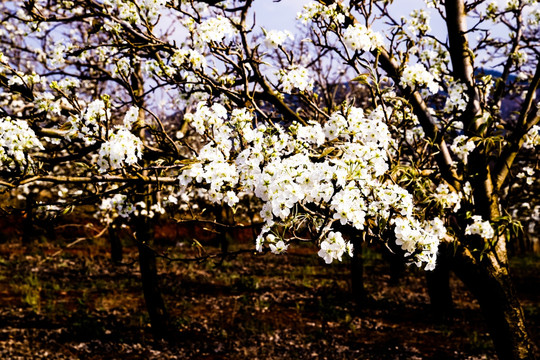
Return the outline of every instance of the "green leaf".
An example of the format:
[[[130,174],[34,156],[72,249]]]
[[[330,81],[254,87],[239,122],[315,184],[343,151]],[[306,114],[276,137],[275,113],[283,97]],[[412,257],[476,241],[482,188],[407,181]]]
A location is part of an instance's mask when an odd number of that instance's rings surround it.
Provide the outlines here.
[[[369,74],[361,74],[356,77],[352,79],[352,81],[356,81],[360,83],[365,85],[369,85],[368,78],[369,78]]]
[[[334,147],[327,147],[319,156],[319,158],[322,158],[327,156],[332,153],[335,149]]]
[[[68,206],[64,208],[61,214],[64,215],[65,215],[72,212],[74,208],[74,206],[72,205],[68,205]]]

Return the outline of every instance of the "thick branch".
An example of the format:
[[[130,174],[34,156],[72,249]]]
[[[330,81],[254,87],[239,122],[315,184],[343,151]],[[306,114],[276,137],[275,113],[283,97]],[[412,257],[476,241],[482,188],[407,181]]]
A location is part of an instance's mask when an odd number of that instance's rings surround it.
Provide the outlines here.
[[[507,141],[507,145],[497,163],[493,174],[496,184],[496,190],[501,189],[507,178],[511,167],[525,140],[525,135],[531,127],[538,123],[540,119],[533,108],[533,102],[536,96],[536,92],[540,86],[540,59],[539,59],[534,76],[529,87],[526,97],[523,103],[517,125],[514,131]]]
[[[500,108],[506,85],[511,69],[515,62],[513,57],[517,52],[519,48],[519,43],[522,37],[522,19],[520,13],[516,20],[516,33],[512,41],[512,48],[504,66],[502,75],[498,80],[493,96],[493,103],[497,105],[498,108]]]
[[[467,29],[465,7],[463,0],[447,0],[445,2],[448,36],[450,48],[450,55],[452,62],[454,77],[458,79],[462,82],[470,86],[473,86],[473,61],[471,57],[471,52],[469,48],[466,33]]]
[[[452,68],[453,76],[468,87],[469,102],[466,109],[461,118],[466,128],[475,132],[481,127],[477,116],[480,111],[479,95],[474,82],[474,69],[473,65],[472,50],[468,47],[467,33],[466,14],[465,5],[463,0],[445,0],[446,18],[446,23],[448,32],[449,46],[449,50],[452,63]]]
[[[440,170],[445,180],[456,189],[460,190],[460,185],[458,181],[458,177],[452,167],[453,162],[446,144],[430,114],[427,106],[418,91],[414,91],[410,94],[410,102],[417,117],[428,139],[438,147],[439,151],[436,155],[436,160]],[[395,60],[391,58],[388,52],[383,49],[378,49],[379,53],[378,57],[380,65],[394,81],[399,87],[399,67]],[[407,89],[401,88],[404,93],[407,93]]]
[[[177,184],[179,180],[175,177],[165,177],[121,176],[106,175],[102,176],[81,177],[73,176],[64,176],[45,175],[41,176],[36,176],[22,180],[20,185],[36,182],[66,183],[129,183],[133,184],[138,183],[149,184],[158,182],[164,184]]]
[[[271,85],[267,82],[265,77],[260,71],[258,62],[254,60],[254,55],[249,45],[249,43],[246,37],[245,26],[245,17],[246,13],[243,13],[242,27],[240,30],[240,34],[244,51],[248,59],[251,59],[250,64],[254,72],[254,78],[259,84],[268,96],[268,101],[278,109],[284,117],[301,123],[305,125],[307,124],[297,113],[290,108],[276,92],[272,89]],[[245,6],[251,5],[252,1],[248,1]]]

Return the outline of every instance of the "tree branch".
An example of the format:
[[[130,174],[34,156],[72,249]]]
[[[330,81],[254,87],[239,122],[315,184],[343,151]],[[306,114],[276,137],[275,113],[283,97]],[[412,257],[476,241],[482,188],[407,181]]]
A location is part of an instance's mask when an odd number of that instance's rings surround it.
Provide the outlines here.
[[[65,176],[43,175],[41,176],[36,176],[22,180],[19,184],[24,185],[29,183],[38,182],[65,183],[101,183],[99,182],[108,183],[129,183],[133,184],[136,183],[151,184],[157,182],[168,184],[177,184],[179,180],[175,177],[161,177],[131,176],[115,176],[111,175],[82,177],[74,176]],[[15,187],[17,185],[2,182],[2,185],[11,187]]]
[[[481,124],[478,115],[480,112],[480,106],[478,90],[475,86],[474,79],[474,72],[472,52],[468,45],[467,35],[466,12],[465,5],[463,0],[446,0],[445,4],[449,45],[449,50],[452,63],[452,72],[454,77],[466,85],[468,89],[469,101],[466,109],[460,119],[464,124],[466,128],[476,133]]]
[[[495,189],[501,189],[507,178],[511,167],[517,155],[525,142],[525,136],[531,127],[538,123],[540,119],[532,108],[536,93],[540,85],[540,58],[539,58],[534,76],[529,87],[525,100],[524,100],[515,130],[507,140],[507,145],[499,159],[495,167],[493,177],[496,183]]]
[[[410,94],[410,102],[417,117],[427,137],[438,147],[439,151],[435,156],[438,165],[445,180],[457,190],[461,188],[458,175],[453,168],[453,162],[446,144],[430,114],[427,106],[418,91],[412,91]],[[380,66],[384,69],[389,76],[394,79],[395,84],[399,87],[399,65],[392,59],[387,51],[383,49],[378,49],[379,53],[378,57]],[[407,89],[400,88],[401,91],[407,94]]]

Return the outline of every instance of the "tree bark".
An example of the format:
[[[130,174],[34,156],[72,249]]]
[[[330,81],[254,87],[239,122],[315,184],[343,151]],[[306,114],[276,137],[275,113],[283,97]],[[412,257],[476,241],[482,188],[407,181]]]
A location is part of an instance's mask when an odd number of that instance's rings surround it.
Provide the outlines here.
[[[111,261],[116,265],[122,263],[123,254],[123,250],[122,243],[118,234],[118,225],[115,220],[109,227],[109,237],[111,253]]]
[[[515,292],[509,271],[506,241],[504,235],[498,235],[498,238],[487,240],[472,236],[464,240],[468,245],[461,244],[457,246],[456,255],[454,259],[454,270],[477,299],[489,327],[491,337],[500,360],[508,360],[535,359],[535,351],[531,340],[527,333],[523,311]],[[475,213],[492,221],[500,216],[500,209],[498,193],[494,188],[491,173],[491,169],[487,160],[480,151],[475,151],[469,157],[469,169],[475,169],[470,178],[473,190]]]
[[[449,253],[450,249],[448,249],[442,245],[440,245],[438,258],[436,268],[432,271],[426,271],[427,290],[430,298],[431,308],[434,320],[439,323],[451,322],[453,318],[454,305],[452,298],[452,293],[450,287],[450,264]]]
[[[136,222],[136,231],[138,243],[139,256],[139,260],[141,276],[143,292],[153,334],[156,340],[171,340],[172,335],[169,315],[164,303],[159,286],[159,282],[155,252],[147,245],[151,244],[152,236],[147,219],[143,218],[139,218]]]
[[[456,273],[474,295],[478,301],[490,330],[490,334],[498,356],[499,360],[536,359],[534,347],[526,330],[523,311],[517,298],[511,279],[506,262],[500,259],[505,259],[505,254],[500,254],[495,250],[486,253],[481,260],[475,259],[468,250],[460,246],[456,253],[453,264],[453,268]]]
[[[228,227],[219,225],[217,227],[217,242],[220,247],[223,254],[228,253],[229,243],[230,236]],[[219,224],[230,225],[232,222],[229,215],[226,207],[224,206],[216,205],[214,209],[214,213],[216,218],[216,222]],[[223,256],[222,262],[224,258]]]
[[[351,289],[352,295],[357,307],[357,310],[360,310],[365,303],[366,299],[366,291],[364,285],[364,271],[362,253],[362,243],[360,240],[352,239],[354,249],[350,264],[351,268]]]
[[[35,194],[31,192],[27,195],[26,199],[25,212],[22,222],[23,227],[22,230],[22,241],[23,245],[29,245],[36,238],[35,223],[34,214],[33,210],[36,204],[35,198]]]
[[[135,223],[136,237],[139,254],[139,261],[143,292],[153,334],[156,340],[173,340],[174,333],[167,310],[160,291],[156,259],[156,255],[151,247],[154,237],[149,218],[142,216],[134,217]],[[138,63],[134,67],[130,78],[133,103],[139,107],[138,119],[133,126],[133,132],[139,131],[139,137],[144,140],[146,138],[144,100],[144,84],[143,77],[140,65]],[[137,189],[137,196],[143,199],[147,205],[156,200],[152,198],[152,186],[149,184],[139,183]],[[148,170],[142,170],[143,177],[148,177]]]

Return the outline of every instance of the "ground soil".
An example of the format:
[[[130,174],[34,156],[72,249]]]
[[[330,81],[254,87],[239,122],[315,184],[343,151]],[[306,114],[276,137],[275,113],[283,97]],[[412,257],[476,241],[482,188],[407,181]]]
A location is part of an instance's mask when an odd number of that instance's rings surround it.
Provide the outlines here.
[[[442,324],[434,321],[430,311],[423,270],[409,267],[397,278],[391,278],[389,264],[378,252],[364,249],[366,300],[358,305],[351,297],[349,264],[347,260],[326,266],[313,247],[293,247],[284,255],[248,253],[220,261],[191,262],[159,260],[161,288],[174,326],[169,342],[153,340],[141,289],[136,247],[125,240],[123,263],[114,265],[110,259],[106,239],[79,242],[69,248],[66,241],[38,241],[25,245],[13,239],[0,244],[0,359],[495,359],[493,347],[477,304],[456,278],[451,278],[455,311],[453,320]],[[538,256],[513,257],[512,268],[518,293],[525,311],[531,336],[538,345],[540,338],[540,263]],[[198,253],[188,241],[155,248],[171,257],[190,257]],[[249,243],[233,244],[229,251],[251,248]],[[219,252],[218,248],[209,246],[208,251]]]

